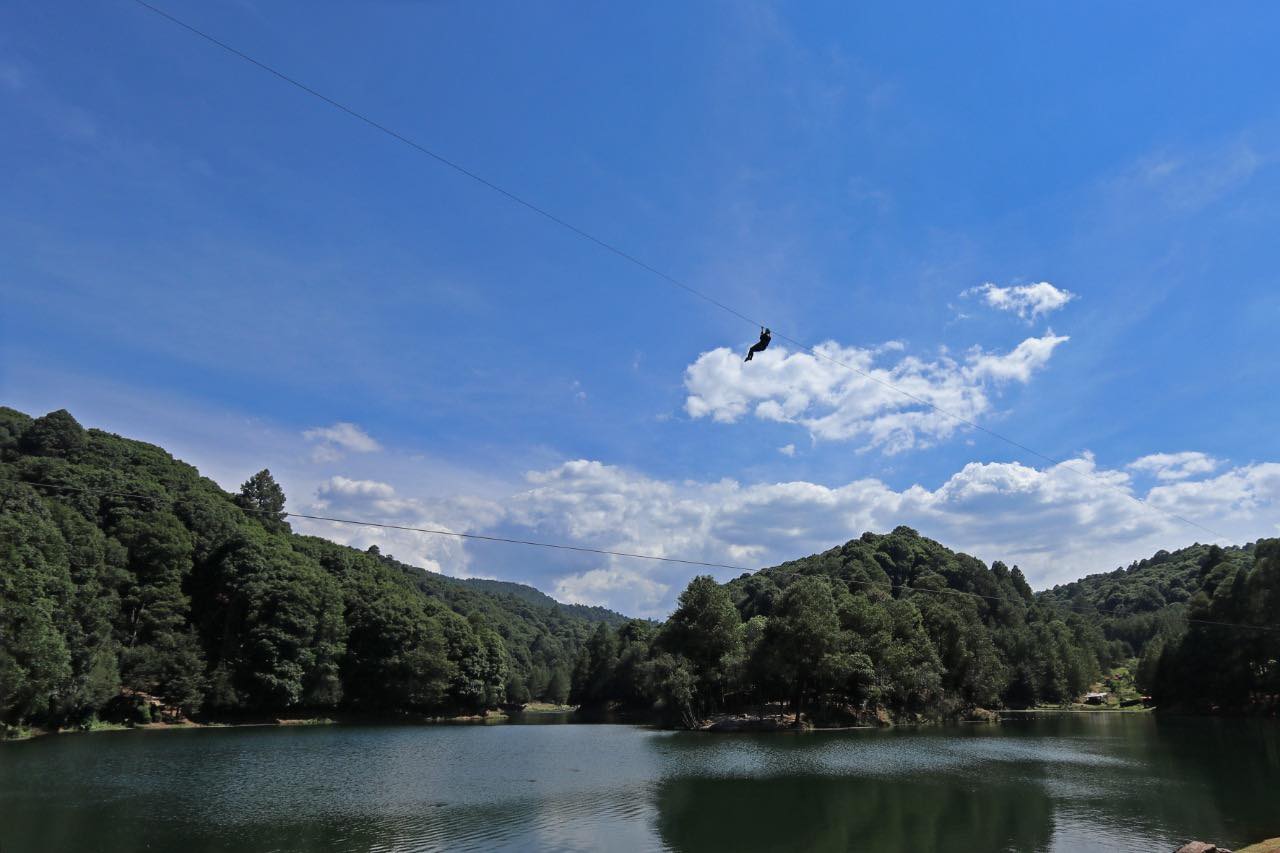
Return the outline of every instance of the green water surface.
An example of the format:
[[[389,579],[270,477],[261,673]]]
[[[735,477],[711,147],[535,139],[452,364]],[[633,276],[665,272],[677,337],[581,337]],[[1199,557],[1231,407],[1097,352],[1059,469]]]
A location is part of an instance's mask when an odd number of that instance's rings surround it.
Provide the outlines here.
[[[705,735],[617,725],[343,726],[119,732],[56,736],[0,745],[0,852],[40,851],[242,851],[613,850],[744,851],[762,850],[979,851],[1169,850],[1193,836],[1232,846],[1280,834],[1280,724],[1268,721],[1157,718],[1151,715],[1099,714],[1024,717],[993,725],[769,735]]]

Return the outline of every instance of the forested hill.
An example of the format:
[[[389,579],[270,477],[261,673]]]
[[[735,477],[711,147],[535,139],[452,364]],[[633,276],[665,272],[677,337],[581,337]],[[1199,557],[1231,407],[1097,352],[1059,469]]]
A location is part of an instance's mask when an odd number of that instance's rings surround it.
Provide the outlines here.
[[[0,723],[77,721],[132,691],[155,695],[188,713],[276,712],[296,708],[412,709],[436,712],[472,711],[506,701],[566,701],[573,666],[596,623],[622,621],[616,614],[576,615],[573,608],[486,589],[401,564],[390,557],[292,533],[281,516],[285,496],[264,470],[233,496],[157,447],[81,426],[66,411],[35,418],[0,407]]]
[[[1099,625],[1118,654],[1138,658],[1137,685],[1152,693],[1163,706],[1202,711],[1246,711],[1268,713],[1280,712],[1280,540],[1270,539],[1235,548],[1198,544],[1172,552],[1160,551],[1151,557],[1108,573],[1095,574],[1041,593],[1038,598],[1086,616]]]
[[[1171,605],[1184,604],[1201,588],[1202,569],[1211,552],[1218,554],[1215,561],[1232,569],[1250,567],[1254,559],[1254,544],[1213,549],[1210,545],[1196,544],[1173,552],[1159,551],[1151,557],[1110,572],[1089,575],[1081,579],[1046,590],[1042,595],[1078,610],[1094,609],[1123,614],[1136,614],[1157,612]]]
[[[783,701],[823,722],[849,722],[873,715],[940,716],[972,709],[1067,701],[1082,692],[1111,661],[1110,649],[1096,623],[1037,601],[1021,573],[998,562],[989,567],[901,526],[887,535],[869,533],[838,548],[719,584],[709,577],[695,578],[683,592],[673,615],[653,632],[635,630],[634,624],[613,635],[597,630],[575,670],[573,701],[588,705],[610,703],[660,708],[674,722],[687,725],[720,712],[748,712]]]
[[[232,495],[158,447],[83,427],[64,411],[35,418],[0,407],[0,725],[81,723],[149,694],[188,714],[219,716],[338,709],[454,714],[534,699],[655,712],[676,725],[692,726],[712,715],[789,704],[793,711],[836,723],[877,716],[945,716],[975,708],[1021,707],[1074,700],[1112,666],[1137,656],[1140,683],[1167,705],[1208,710],[1275,710],[1280,686],[1280,539],[1232,549],[1197,546],[1035,595],[1018,569],[956,553],[906,527],[861,537],[825,552],[721,583],[706,575],[691,580],[669,620],[660,624],[557,603],[519,584],[460,581],[402,564],[392,557],[292,533],[283,515],[285,495],[264,469]]]
[[[1217,548],[1207,545],[1196,544],[1173,552],[1159,551],[1151,557],[1110,572],[1089,575],[1077,581],[1056,586],[1037,595],[1043,599],[1073,611],[1097,616],[1109,637],[1123,641],[1133,657],[1141,655],[1149,641],[1162,634],[1177,633],[1185,628],[1189,602],[1202,588],[1206,565],[1212,559],[1225,572],[1251,568],[1255,557],[1255,546]]]
[[[568,615],[586,620],[593,623],[601,622],[617,627],[628,621],[628,617],[603,607],[578,604],[564,604],[532,586],[505,581],[477,578],[468,578],[458,581],[467,587],[487,593],[511,596],[533,605],[553,608]]]
[[[975,708],[1021,707],[1075,701],[1110,669],[1141,655],[1140,683],[1173,709],[1275,711],[1280,683],[1280,539],[1236,549],[1199,547],[1172,555],[1160,554],[1118,574],[1090,577],[1076,585],[1035,595],[1018,569],[956,553],[904,526],[886,534],[870,533],[826,552],[741,576],[723,585],[705,576],[691,582],[669,620],[654,631],[637,631],[634,623],[615,635],[597,630],[575,668],[573,701],[656,707],[684,726],[717,712],[750,711],[781,699],[832,723],[866,718],[870,714],[938,716]]]

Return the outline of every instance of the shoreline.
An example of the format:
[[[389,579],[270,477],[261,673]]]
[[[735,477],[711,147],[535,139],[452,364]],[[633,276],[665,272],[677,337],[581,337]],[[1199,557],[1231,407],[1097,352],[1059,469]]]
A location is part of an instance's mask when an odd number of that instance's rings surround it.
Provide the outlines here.
[[[85,726],[57,727],[17,727],[0,733],[0,744],[27,741],[53,735],[68,735],[131,731],[173,731],[228,728],[297,727],[341,725],[502,725],[542,717],[569,717],[562,724],[616,723],[703,734],[739,734],[833,732],[954,725],[993,725],[1005,719],[1060,715],[1157,715],[1158,708],[1119,708],[1055,707],[991,710],[945,718],[921,718],[897,720],[885,717],[834,725],[819,725],[806,718],[799,727],[786,715],[751,716],[727,715],[703,720],[699,725],[687,729],[664,726],[655,718],[636,714],[600,715],[572,706],[560,706],[539,703],[526,709],[492,709],[482,713],[435,717],[427,714],[348,711],[314,716],[244,717],[185,719],[168,722],[123,723],[95,721]]]
[[[1064,708],[1047,707],[1047,708],[1007,709],[997,712],[1001,715],[1068,714],[1153,714],[1158,710],[1154,707],[1146,708],[1078,708],[1074,707]]]
[[[123,723],[97,721],[85,726],[53,727],[23,727],[0,734],[0,743],[21,742],[52,736],[79,735],[135,731],[176,731],[189,730],[274,727],[279,728],[348,725],[481,725],[506,723],[514,716],[527,715],[532,716],[565,713],[558,710],[535,709],[531,711],[510,713],[500,710],[495,710],[480,714],[444,716],[346,712],[313,717],[215,718],[198,720],[186,719],[169,722]]]
[[[62,727],[30,725],[0,726],[0,743],[22,741],[52,735],[85,734],[102,732],[182,730],[220,728],[271,727],[297,727],[329,725],[486,725],[507,723],[515,719],[535,719],[575,714],[579,706],[542,702],[502,705],[477,712],[451,715],[409,711],[348,709],[342,710],[317,710],[313,717],[304,710],[291,714],[261,714],[199,715],[195,718],[170,716],[160,720],[157,710],[159,703],[153,699],[151,712],[146,718],[124,721],[104,721],[94,717],[84,723]]]

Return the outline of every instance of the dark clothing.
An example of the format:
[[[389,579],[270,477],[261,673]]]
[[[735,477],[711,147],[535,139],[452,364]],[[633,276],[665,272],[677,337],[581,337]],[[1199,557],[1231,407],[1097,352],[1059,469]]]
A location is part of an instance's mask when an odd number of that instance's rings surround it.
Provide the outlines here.
[[[769,345],[771,341],[771,336],[768,330],[762,330],[759,341],[750,347],[744,360],[750,362],[753,358],[755,353],[764,351]]]

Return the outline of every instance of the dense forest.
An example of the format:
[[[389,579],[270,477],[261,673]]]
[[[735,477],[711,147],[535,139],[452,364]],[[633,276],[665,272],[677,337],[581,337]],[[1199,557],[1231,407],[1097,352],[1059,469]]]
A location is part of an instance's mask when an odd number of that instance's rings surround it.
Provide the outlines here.
[[[616,633],[597,629],[574,670],[572,701],[587,705],[610,703],[635,707],[657,706],[672,723],[688,725],[717,712],[749,711],[786,699],[792,709],[829,722],[859,720],[873,713],[900,719],[957,714],[969,709],[1065,702],[1086,689],[1115,658],[1120,645],[1108,642],[1097,623],[1036,599],[1021,572],[996,561],[991,567],[900,527],[885,536],[871,533],[825,553],[744,575],[721,586],[708,576],[695,578],[679,598],[677,609],[664,624],[641,632],[630,626]]]
[[[1277,713],[1280,709],[1280,540],[1268,539],[1238,548],[1199,544],[1173,552],[1159,551],[1152,557],[1108,573],[1093,575],[1042,593],[1042,598],[1095,620],[1121,655],[1137,658],[1136,681],[1165,710]]]
[[[138,695],[157,697],[177,715],[216,717],[333,711],[456,714],[536,700],[655,715],[673,725],[692,726],[716,714],[785,706],[818,721],[948,716],[976,709],[1070,702],[1115,664],[1137,657],[1140,683],[1171,706],[1234,710],[1275,703],[1280,645],[1280,540],[1234,549],[1198,546],[1034,595],[1019,569],[958,554],[904,526],[722,584],[707,576],[692,579],[666,623],[631,620],[600,608],[560,604],[530,587],[498,581],[456,580],[400,563],[392,557],[292,533],[284,515],[285,494],[264,469],[231,494],[155,446],[82,427],[64,410],[37,418],[0,408],[0,724],[75,725],[135,708]]]
[[[870,711],[887,711],[893,718],[954,715],[974,708],[1013,708],[1071,703],[1117,664],[1134,664],[1137,682],[1163,709],[1175,711],[1276,713],[1280,708],[1280,539],[1264,540],[1242,547],[1194,546],[1033,595],[1021,572],[998,561],[989,566],[901,527],[886,535],[871,533],[825,553],[744,575],[722,586],[705,576],[691,582],[670,619],[647,635],[599,630],[584,651],[574,675],[572,702],[662,707],[672,721],[688,725],[716,711],[744,711],[781,698],[834,722],[864,719]]]
[[[573,664],[595,624],[620,623],[624,618],[598,608],[575,608],[529,596],[519,584],[479,587],[402,564],[372,548],[366,552],[292,533],[282,516],[286,496],[265,470],[251,478],[235,496],[155,446],[82,427],[64,410],[35,419],[10,409],[0,409],[0,723],[70,724],[90,718],[131,693],[154,695],[188,716],[331,708],[469,713],[509,701],[567,701]]]

